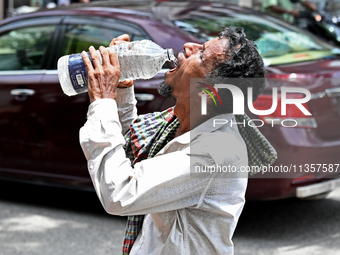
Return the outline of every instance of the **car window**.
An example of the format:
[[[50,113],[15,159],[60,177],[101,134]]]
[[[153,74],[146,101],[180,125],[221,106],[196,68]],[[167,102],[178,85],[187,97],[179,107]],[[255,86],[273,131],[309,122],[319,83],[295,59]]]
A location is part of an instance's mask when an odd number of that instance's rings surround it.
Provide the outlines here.
[[[71,24],[66,26],[67,27],[64,39],[62,46],[62,52],[61,50],[62,55],[66,55],[70,54],[79,53],[83,51],[83,50],[87,51],[91,45],[98,49],[101,45],[105,46],[109,46],[112,39],[126,33],[122,31],[110,28],[102,27],[86,24]],[[140,39],[145,39],[147,37],[137,36],[133,39],[142,40]]]
[[[41,25],[43,26],[28,27],[16,29],[5,33],[0,36],[0,70],[34,70],[41,69],[42,61],[50,40],[53,34],[55,29],[55,25]]]
[[[210,10],[209,14],[203,15],[203,11],[189,17],[178,18],[173,21],[175,25],[194,35],[203,42],[215,38],[223,27],[230,26],[234,26],[243,27],[247,37],[252,39],[256,44],[261,55],[267,64],[280,64],[311,60],[335,54],[339,54],[339,51],[329,45],[322,42],[304,33],[300,30],[292,26],[276,23],[274,18],[264,18],[249,14],[234,13],[219,11],[214,13]]]

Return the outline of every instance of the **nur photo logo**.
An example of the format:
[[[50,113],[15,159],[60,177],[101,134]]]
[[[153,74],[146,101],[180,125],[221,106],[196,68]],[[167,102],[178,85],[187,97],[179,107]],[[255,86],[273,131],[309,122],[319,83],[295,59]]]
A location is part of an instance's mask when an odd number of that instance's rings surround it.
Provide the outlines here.
[[[302,116],[311,116],[310,110],[305,107],[306,103],[310,101],[311,97],[310,91],[304,88],[298,87],[273,87],[271,90],[271,94],[266,94],[271,96],[271,105],[266,109],[256,109],[253,100],[253,87],[248,87],[245,96],[242,90],[238,86],[231,84],[215,84],[213,86],[203,82],[197,81],[195,82],[201,86],[196,87],[196,89],[200,89],[203,93],[200,94],[201,98],[201,115],[207,115],[208,110],[214,112],[215,107],[222,107],[225,102],[222,100],[228,100],[222,96],[220,96],[226,93],[221,93],[222,90],[229,90],[232,97],[232,113],[235,115],[241,115],[245,114],[245,105],[251,113],[260,117],[262,119],[254,119],[247,125],[255,126],[254,122],[259,123],[256,127],[260,127],[269,122],[273,126],[280,123],[283,127],[293,127],[297,126],[299,120],[291,118],[287,119],[266,117],[278,111],[281,117],[287,116],[287,106],[291,107],[292,106],[296,107]],[[213,123],[225,124],[224,120],[218,119]],[[291,94],[298,94],[302,97],[296,98],[290,97]],[[209,104],[208,104],[207,95],[213,100],[213,104]],[[262,121],[265,117],[266,122]],[[244,124],[242,123],[232,123],[235,124]]]

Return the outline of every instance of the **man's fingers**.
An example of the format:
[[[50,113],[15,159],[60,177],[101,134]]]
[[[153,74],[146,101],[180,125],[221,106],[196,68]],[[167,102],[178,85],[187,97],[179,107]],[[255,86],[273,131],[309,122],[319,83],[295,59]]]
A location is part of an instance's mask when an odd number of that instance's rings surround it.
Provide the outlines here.
[[[119,82],[118,85],[119,88],[124,88],[131,87],[134,83],[134,81],[132,80],[124,80],[126,81]]]
[[[101,46],[97,52],[93,46],[89,47],[89,52],[92,59],[92,64],[90,58],[86,52],[82,52],[82,57],[85,65],[88,72],[88,92],[91,102],[101,98],[109,98],[116,99],[116,88],[118,84],[120,73],[120,68],[119,64],[118,59],[115,53],[108,51],[105,47]]]
[[[111,46],[127,42],[130,42],[130,38],[128,34],[124,34],[120,36],[119,36],[116,38],[112,39],[112,40],[109,46]]]
[[[92,60],[93,64],[95,68],[100,68],[102,65],[100,59],[100,57],[98,53],[93,46],[90,46],[89,50]]]
[[[114,50],[109,48],[109,57],[111,65],[119,68],[120,67],[117,55],[114,51]]]
[[[82,53],[82,58],[85,66],[88,71],[93,69],[93,68],[92,64],[88,55],[84,50]]]
[[[102,58],[102,65],[104,66],[108,66],[110,64],[110,60],[108,51],[104,46],[100,46],[99,50]]]
[[[118,35],[117,39],[123,41],[130,42],[130,38],[128,34],[124,34],[119,36]]]

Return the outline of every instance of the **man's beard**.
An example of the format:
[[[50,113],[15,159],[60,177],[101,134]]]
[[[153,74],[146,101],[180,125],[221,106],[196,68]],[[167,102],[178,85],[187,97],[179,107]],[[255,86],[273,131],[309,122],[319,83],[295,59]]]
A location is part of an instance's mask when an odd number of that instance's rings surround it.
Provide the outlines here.
[[[173,92],[173,87],[170,85],[165,83],[165,81],[164,81],[160,83],[157,90],[160,95],[169,99],[174,99]]]

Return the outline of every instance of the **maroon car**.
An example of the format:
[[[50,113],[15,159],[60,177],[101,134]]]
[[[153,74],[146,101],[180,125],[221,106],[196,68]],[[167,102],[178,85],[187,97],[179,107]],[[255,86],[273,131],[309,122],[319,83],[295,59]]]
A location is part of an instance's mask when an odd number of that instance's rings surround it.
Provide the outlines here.
[[[279,158],[272,167],[290,169],[290,175],[275,174],[260,173],[250,178],[247,195],[247,199],[274,199],[288,197],[308,197],[326,193],[339,186],[340,166],[340,88],[338,80],[340,76],[340,50],[305,32],[274,18],[237,6],[211,2],[185,2],[163,1],[155,2],[131,1],[125,5],[108,2],[95,2],[84,5],[79,4],[37,12],[8,19],[0,23],[0,178],[93,189],[86,167],[86,161],[78,142],[79,128],[84,124],[89,103],[87,94],[70,97],[63,94],[58,81],[56,66],[58,58],[64,55],[81,52],[91,46],[108,45],[113,38],[124,33],[129,34],[132,40],[150,39],[165,48],[173,48],[176,55],[187,41],[202,43],[217,36],[221,29],[226,26],[243,26],[247,35],[255,41],[267,67],[268,86],[253,106],[258,109],[270,109],[272,100],[272,88],[277,87],[279,95],[281,86],[304,88],[311,92],[311,99],[303,105],[313,115],[307,116],[302,114],[299,108],[289,105],[286,115],[282,115],[279,108],[268,116],[259,116],[249,113],[254,122],[261,124],[259,128],[277,150]],[[157,93],[156,89],[169,65],[165,65],[163,70],[152,79],[135,81],[135,87],[139,113],[159,111],[173,105],[173,101],[163,99]],[[288,98],[299,98],[305,96],[300,93],[289,93]]]

